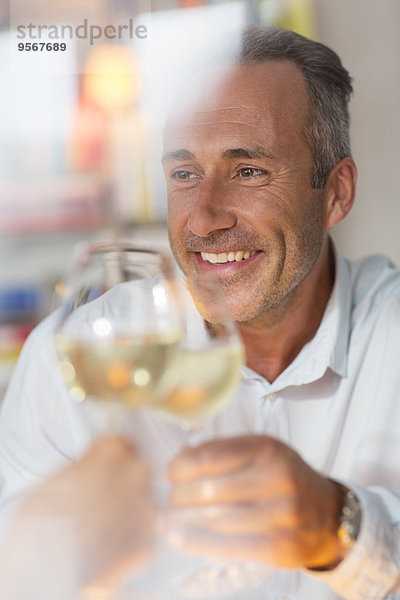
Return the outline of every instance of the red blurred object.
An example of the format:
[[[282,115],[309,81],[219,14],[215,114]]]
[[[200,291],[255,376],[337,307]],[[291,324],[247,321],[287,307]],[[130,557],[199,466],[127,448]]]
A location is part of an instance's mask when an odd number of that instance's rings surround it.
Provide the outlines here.
[[[204,5],[204,2],[201,0],[179,0],[178,2],[178,6],[182,8],[188,8],[202,6]]]
[[[71,146],[71,154],[70,161],[72,169],[80,172],[101,171],[105,171],[107,167],[107,120],[102,110],[98,107],[84,98],[79,101]]]

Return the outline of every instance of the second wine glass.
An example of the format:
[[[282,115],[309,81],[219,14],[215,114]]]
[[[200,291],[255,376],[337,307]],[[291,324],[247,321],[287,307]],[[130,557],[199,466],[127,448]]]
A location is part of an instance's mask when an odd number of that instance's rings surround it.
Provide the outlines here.
[[[211,417],[219,412],[231,399],[240,378],[240,370],[244,357],[243,349],[237,329],[230,315],[222,289],[217,279],[207,274],[199,274],[193,281],[181,281],[177,289],[180,306],[180,312],[183,323],[183,329],[178,361],[174,362],[175,373],[173,377],[175,384],[169,394],[154,398],[150,408],[158,413],[161,417],[177,422],[189,435],[190,442],[200,441],[202,425]]]

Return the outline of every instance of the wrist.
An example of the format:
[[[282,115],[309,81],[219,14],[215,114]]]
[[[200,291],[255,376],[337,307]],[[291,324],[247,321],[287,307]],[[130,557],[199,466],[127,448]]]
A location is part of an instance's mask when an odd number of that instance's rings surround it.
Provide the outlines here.
[[[339,554],[337,560],[328,565],[315,567],[306,567],[310,570],[315,571],[321,571],[330,570],[338,566],[343,559],[347,556],[356,543],[361,526],[362,514],[360,503],[355,493],[350,489],[335,480],[331,480],[338,490],[340,499],[340,509],[338,513],[337,529],[336,533],[339,549]]]

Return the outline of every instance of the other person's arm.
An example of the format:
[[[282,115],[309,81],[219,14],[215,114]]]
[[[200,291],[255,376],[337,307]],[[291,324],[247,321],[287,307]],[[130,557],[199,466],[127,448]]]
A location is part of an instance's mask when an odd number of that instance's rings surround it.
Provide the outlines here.
[[[22,503],[9,526],[8,532],[3,541],[0,558],[0,597],[9,600],[25,600],[31,598],[69,600],[76,597],[79,589],[97,578],[117,577],[122,569],[139,567],[151,556],[154,539],[154,508],[151,495],[149,471],[129,442],[119,438],[108,438],[97,442],[87,454],[77,463],[64,469],[36,488]]]

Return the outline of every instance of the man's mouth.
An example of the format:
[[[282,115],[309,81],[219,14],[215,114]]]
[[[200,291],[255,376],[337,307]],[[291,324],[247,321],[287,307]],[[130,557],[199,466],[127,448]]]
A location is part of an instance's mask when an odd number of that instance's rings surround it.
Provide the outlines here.
[[[215,253],[203,252],[200,253],[202,260],[214,264],[224,264],[234,262],[240,262],[248,259],[256,255],[258,251],[252,250],[240,250],[238,251],[231,251],[219,253]]]

